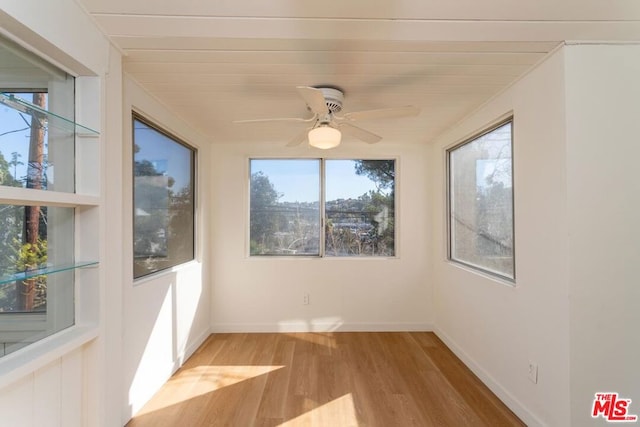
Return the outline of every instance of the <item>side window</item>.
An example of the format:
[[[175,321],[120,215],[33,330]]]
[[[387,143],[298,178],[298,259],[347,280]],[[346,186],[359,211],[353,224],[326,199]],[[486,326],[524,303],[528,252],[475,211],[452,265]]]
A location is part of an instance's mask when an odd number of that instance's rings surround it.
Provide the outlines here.
[[[448,167],[448,212],[449,234],[449,259],[489,273],[513,280],[515,279],[514,258],[513,176],[512,153],[512,118],[447,151]]]
[[[194,202],[195,182],[195,150],[142,118],[134,114],[133,119],[133,145],[134,149],[133,178],[134,209],[133,216],[133,229],[134,279],[193,260],[195,256],[194,243],[194,222],[195,206]]]
[[[97,261],[77,261],[76,243],[84,243],[83,237],[75,236],[76,227],[84,215],[90,216],[99,202],[86,195],[76,194],[76,176],[91,176],[81,161],[76,164],[76,149],[81,142],[97,148],[97,132],[74,123],[75,101],[75,79],[33,53],[10,41],[0,37],[0,55],[3,65],[0,71],[0,357],[10,353],[74,325],[76,321],[76,298],[83,293],[75,288],[77,268],[97,264]],[[91,170],[96,171],[95,165],[90,165]]]
[[[251,159],[250,164],[250,256],[309,256],[339,257],[352,256],[387,257],[395,255],[395,161],[351,159],[340,160],[306,159]]]

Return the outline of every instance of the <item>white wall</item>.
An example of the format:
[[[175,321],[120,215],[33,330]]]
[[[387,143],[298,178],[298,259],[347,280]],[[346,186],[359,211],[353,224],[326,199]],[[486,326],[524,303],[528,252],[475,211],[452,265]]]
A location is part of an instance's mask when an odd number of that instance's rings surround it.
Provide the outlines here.
[[[640,45],[590,45],[568,44],[520,81],[450,131],[434,145],[441,158],[433,157],[435,209],[444,213],[444,149],[511,110],[514,114],[514,144],[516,287],[511,287],[446,261],[444,216],[435,216],[434,228],[437,232],[436,257],[436,331],[501,398],[530,425],[566,426],[601,425],[605,420],[590,417],[595,392],[618,392],[620,396],[637,402],[640,391],[640,374],[636,368],[640,355],[640,341],[637,336],[640,325],[640,289],[637,285],[640,274],[640,229],[636,226],[640,197],[640,185],[635,172],[640,154],[640,103]],[[528,359],[539,364],[539,380],[537,386],[526,379]],[[630,413],[640,414],[640,406],[633,402]]]
[[[214,331],[399,330],[431,330],[433,320],[432,291],[429,276],[429,209],[424,187],[427,177],[425,165],[426,147],[404,146],[393,141],[370,146],[356,141],[345,141],[339,148],[328,151],[312,150],[304,145],[298,148],[285,148],[283,142],[265,142],[261,144],[220,144],[213,147],[211,162],[212,171],[211,190],[214,203],[212,221],[212,327]],[[250,157],[319,157],[324,155],[340,158],[397,158],[397,259],[269,258],[248,258],[248,163]],[[310,305],[303,305],[304,292],[310,293]]]
[[[51,349],[44,363],[30,362],[34,369],[18,376],[14,373],[11,381],[0,378],[6,386],[0,389],[0,410],[3,424],[19,426],[122,426],[148,399],[197,347],[208,336],[210,328],[208,271],[202,260],[209,260],[207,239],[209,204],[207,185],[209,174],[206,164],[210,156],[208,142],[147,95],[132,82],[122,78],[121,57],[73,0],[62,0],[49,4],[27,0],[19,2],[1,1],[0,19],[5,34],[34,48],[51,61],[76,75],[97,74],[99,82],[92,96],[84,96],[78,115],[84,123],[101,129],[100,154],[95,154],[93,167],[101,178],[91,188],[100,186],[98,215],[83,213],[100,227],[82,230],[83,238],[98,241],[100,256],[99,283],[94,283],[95,288],[83,289],[80,295],[89,295],[90,305],[84,297],[79,300],[80,319],[94,318],[89,338],[86,333]],[[198,234],[197,261],[136,283],[132,281],[131,200],[131,114],[131,107],[199,149]],[[83,156],[91,151],[82,148]],[[87,187],[85,180],[79,187]]]
[[[566,55],[567,95],[567,118],[568,202],[570,249],[571,404],[572,424],[577,426],[602,425],[603,420],[593,421],[589,415],[595,392],[619,392],[621,398],[632,398],[631,413],[640,416],[640,337],[640,229],[638,222],[640,207],[640,181],[638,177],[640,150],[640,44],[611,46],[603,45],[568,46]]]
[[[569,324],[566,183],[566,170],[564,52],[560,50],[548,58],[521,80],[452,129],[434,144],[431,168],[434,231],[436,333],[529,425],[569,426]],[[445,184],[445,148],[459,142],[510,112],[514,115],[514,195],[516,283],[515,287],[446,261]],[[538,384],[533,384],[527,377],[529,360],[539,365]]]
[[[191,355],[210,333],[209,314],[210,289],[205,260],[209,260],[209,199],[208,184],[211,179],[209,171],[210,146],[206,140],[183,121],[170,114],[162,105],[148,95],[131,78],[125,77],[124,87],[123,128],[123,158],[124,190],[121,195],[124,201],[124,239],[121,248],[124,254],[123,301],[123,326],[122,335],[123,357],[122,363],[124,410],[123,423],[137,412],[170,376]],[[132,248],[132,171],[127,165],[132,165],[132,110],[136,111],[155,124],[175,135],[198,150],[197,159],[197,188],[196,200],[198,221],[196,225],[196,260],[173,269],[133,281]]]
[[[112,382],[105,352],[107,348],[116,353],[112,360],[118,360],[120,349],[106,332],[110,314],[105,311],[113,289],[105,284],[114,272],[119,279],[120,260],[116,258],[104,258],[110,247],[104,241],[104,231],[118,222],[118,211],[105,220],[105,202],[112,201],[104,190],[107,175],[101,165],[113,152],[107,140],[121,133],[120,125],[121,93],[119,78],[107,78],[108,73],[120,75],[120,55],[111,49],[107,40],[81,8],[72,0],[42,3],[36,0],[0,1],[0,27],[5,35],[30,48],[72,74],[79,76],[96,76],[80,84],[77,116],[83,123],[101,131],[100,140],[89,141],[77,153],[84,160],[91,156],[92,182],[78,187],[100,197],[99,207],[82,210],[79,223],[101,225],[90,229],[84,225],[78,226],[78,250],[86,249],[91,257],[100,253],[101,266],[98,274],[91,272],[77,273],[83,277],[92,276],[100,279],[79,281],[77,286],[86,286],[78,291],[76,325],[15,354],[18,368],[0,378],[4,386],[0,391],[0,410],[3,425],[20,426],[58,426],[119,425],[120,413],[110,414],[107,396]],[[94,237],[99,239],[100,244],[87,242]],[[9,362],[9,356],[2,359],[0,363]],[[80,166],[79,173],[84,174]]]

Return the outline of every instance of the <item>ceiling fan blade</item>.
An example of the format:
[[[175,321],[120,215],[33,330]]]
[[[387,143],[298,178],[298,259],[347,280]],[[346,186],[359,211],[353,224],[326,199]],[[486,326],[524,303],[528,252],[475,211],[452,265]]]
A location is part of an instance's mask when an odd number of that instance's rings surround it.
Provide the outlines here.
[[[317,118],[315,116],[308,119],[298,118],[272,118],[258,119],[238,120],[234,120],[233,123],[239,123],[237,124],[247,123],[251,123],[274,122],[309,122],[313,121]]]
[[[403,106],[405,107],[389,108],[346,113],[339,118],[350,121],[363,120],[376,119],[391,118],[417,116],[420,112],[420,109],[413,106]]]
[[[296,89],[300,95],[305,101],[306,103],[313,112],[318,115],[321,116],[327,115],[329,112],[323,93],[321,90],[312,87],[304,86],[298,86]]]
[[[298,146],[304,142],[307,138],[308,133],[310,129],[305,129],[305,130],[294,136],[286,145],[288,147],[293,147]]]
[[[338,125],[340,130],[347,134],[355,137],[365,142],[370,144],[379,142],[383,138],[380,136],[375,134],[353,125],[349,123],[342,123]]]

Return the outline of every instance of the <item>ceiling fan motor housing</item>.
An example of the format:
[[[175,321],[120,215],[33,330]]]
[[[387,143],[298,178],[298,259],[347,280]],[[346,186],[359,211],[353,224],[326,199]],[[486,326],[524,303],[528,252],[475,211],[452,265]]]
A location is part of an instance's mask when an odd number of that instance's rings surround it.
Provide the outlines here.
[[[316,88],[322,91],[327,107],[331,113],[337,113],[341,111],[343,104],[344,96],[343,92],[337,89],[333,88],[324,87],[320,87]]]

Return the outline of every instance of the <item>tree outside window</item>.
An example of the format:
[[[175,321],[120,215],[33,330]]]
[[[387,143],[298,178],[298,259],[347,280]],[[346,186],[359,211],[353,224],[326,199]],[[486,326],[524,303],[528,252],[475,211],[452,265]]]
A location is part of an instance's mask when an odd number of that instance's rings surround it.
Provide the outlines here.
[[[194,259],[194,203],[195,151],[175,138],[153,126],[138,116],[134,116],[134,162],[133,166],[134,194],[134,230],[133,241],[134,263],[134,277],[137,278],[184,263]]]
[[[507,121],[448,151],[449,181],[449,259],[510,279],[515,279],[514,262],[513,202],[512,145],[512,121]]]

